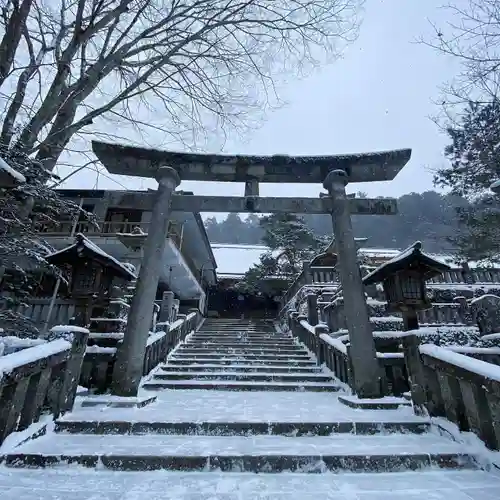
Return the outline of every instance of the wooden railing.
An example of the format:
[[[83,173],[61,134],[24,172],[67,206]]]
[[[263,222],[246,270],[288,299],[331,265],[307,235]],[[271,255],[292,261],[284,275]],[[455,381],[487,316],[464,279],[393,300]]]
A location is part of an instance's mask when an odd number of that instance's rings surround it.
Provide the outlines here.
[[[22,304],[13,305],[5,300],[0,301],[0,311],[7,309],[21,314],[34,323],[39,329],[45,324],[49,312],[51,299],[47,298],[37,299],[31,298]],[[64,325],[69,324],[70,320],[74,315],[76,302],[72,300],[62,299],[56,299],[54,305],[48,325],[49,328],[55,325]]]
[[[466,311],[457,303],[434,303],[430,309],[418,311],[417,314],[420,324],[439,324],[443,325],[450,324],[473,324],[471,315],[466,314]]]
[[[450,283],[457,284],[474,282],[473,283],[500,283],[500,269],[480,268],[472,269],[465,274],[461,268],[453,268],[428,281],[431,286],[434,284],[443,284]]]
[[[76,329],[69,327],[71,342],[62,339],[53,341],[17,352],[0,358],[0,443],[12,432],[24,430],[33,423],[37,422],[43,412],[51,413],[56,417],[72,408],[75,397],[88,335],[88,331],[84,329]]]
[[[461,431],[471,431],[477,434],[490,449],[500,450],[500,367],[433,345],[419,345],[419,338],[415,335],[409,335],[404,340],[405,357],[411,383],[411,392],[415,410],[419,414],[429,414],[436,417],[444,417],[456,424]]]
[[[75,233],[81,233],[89,235],[111,235],[121,233],[129,234],[134,232],[134,230],[140,229],[143,233],[147,234],[150,226],[149,222],[135,221],[105,221],[97,221],[93,222],[83,221],[78,222],[75,229]],[[40,232],[46,235],[71,235],[74,222],[62,222],[55,226],[48,225],[41,228]],[[168,236],[174,240],[179,247],[181,242],[180,232],[177,226],[171,222],[168,229]]]
[[[90,389],[94,389],[98,392],[106,392],[111,384],[117,348],[124,335],[116,334],[111,337],[104,335],[100,336],[90,335],[95,345],[88,347],[84,360],[79,384]],[[202,318],[199,312],[191,312],[186,318],[178,320],[171,324],[168,332],[158,332],[150,335],[147,343],[143,367],[143,375],[149,374],[151,370],[166,360],[167,355],[171,352],[174,347],[184,340],[187,334],[198,327]]]
[[[281,304],[282,308],[284,309],[303,287],[307,285],[325,285],[334,284],[338,285],[340,282],[338,271],[333,267],[311,267],[304,263],[304,267],[302,271],[297,277],[285,293],[282,299]]]

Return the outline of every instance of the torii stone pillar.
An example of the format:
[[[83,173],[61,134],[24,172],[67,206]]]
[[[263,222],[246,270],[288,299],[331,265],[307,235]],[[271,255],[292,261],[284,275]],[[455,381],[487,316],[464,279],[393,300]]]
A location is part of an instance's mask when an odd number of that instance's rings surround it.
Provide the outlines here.
[[[348,200],[345,188],[347,181],[347,174],[342,170],[334,170],[328,174],[323,184],[330,196],[332,204],[332,219],[334,235],[337,242],[337,249],[339,260],[339,269],[344,299],[344,305],[351,346],[350,350],[354,375],[354,389],[359,398],[373,398],[381,396],[380,370],[376,356],[376,351],[367,309],[361,275],[357,260],[357,251],[352,229]]]
[[[155,299],[167,237],[171,206],[172,193],[181,182],[178,173],[172,167],[161,167],[158,171],[156,177],[159,184],[154,203],[148,234],[143,249],[143,256],[135,291],[128,317],[127,325],[123,341],[118,350],[113,375],[112,390],[113,394],[121,396],[136,396],[142,375],[144,358],[153,312],[153,304]]]

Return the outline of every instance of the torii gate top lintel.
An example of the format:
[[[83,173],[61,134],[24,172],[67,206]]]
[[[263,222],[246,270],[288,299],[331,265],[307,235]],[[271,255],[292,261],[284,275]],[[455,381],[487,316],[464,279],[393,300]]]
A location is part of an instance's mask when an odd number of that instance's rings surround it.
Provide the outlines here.
[[[141,177],[154,177],[160,166],[171,166],[177,170],[182,180],[198,181],[245,182],[252,180],[263,182],[286,183],[322,183],[330,170],[344,170],[347,174],[349,182],[392,181],[410,159],[412,149],[404,149],[381,152],[323,156],[297,156],[275,155],[271,156],[206,154],[173,152],[93,141],[92,145],[94,153],[110,173]]]

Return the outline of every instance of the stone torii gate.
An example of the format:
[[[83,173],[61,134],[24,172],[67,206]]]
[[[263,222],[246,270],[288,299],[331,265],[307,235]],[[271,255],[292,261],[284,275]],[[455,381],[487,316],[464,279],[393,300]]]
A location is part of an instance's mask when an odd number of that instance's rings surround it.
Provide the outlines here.
[[[124,396],[135,396],[141,379],[143,362],[169,220],[171,211],[202,212],[300,213],[330,213],[339,256],[341,281],[350,340],[355,389],[359,397],[380,397],[379,368],[358,265],[350,214],[396,214],[397,208],[395,199],[354,199],[347,196],[345,187],[348,182],[392,181],[410,158],[412,150],[408,149],[363,154],[322,156],[243,156],[179,153],[103,143],[94,141],[92,145],[94,153],[110,173],[140,177],[156,178],[159,184],[157,192],[150,195],[145,208],[152,211],[150,227],[155,231],[149,231],[144,247],[144,253],[135,294],[132,302],[123,343],[118,351],[113,380],[113,393]],[[180,195],[173,193],[182,180],[194,181],[245,182],[245,193],[243,197]],[[299,198],[259,197],[259,182],[284,183],[322,183],[328,194],[315,198]]]

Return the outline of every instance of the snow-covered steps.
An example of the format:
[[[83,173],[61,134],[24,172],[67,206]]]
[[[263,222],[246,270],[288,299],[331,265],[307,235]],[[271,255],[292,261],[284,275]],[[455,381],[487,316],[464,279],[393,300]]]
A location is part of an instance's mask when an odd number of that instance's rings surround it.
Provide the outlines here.
[[[307,381],[295,382],[277,381],[263,382],[239,380],[198,380],[194,379],[188,380],[163,380],[155,376],[151,379],[143,384],[143,389],[148,390],[181,389],[193,389],[214,390],[229,391],[303,391],[326,392],[336,392],[341,389],[336,383],[330,382],[317,382]]]
[[[44,469],[0,469],[0,488],[3,500],[139,500],[344,500],[497,500],[500,489],[500,479],[499,475],[478,471],[430,470],[414,472],[359,474],[355,473],[333,474],[265,474],[201,472],[176,472],[160,471],[144,472],[97,470],[78,467],[59,467]]]
[[[380,423],[395,422],[427,423],[428,419],[415,416],[410,408],[401,408],[394,410],[356,410],[342,404],[337,400],[340,393],[292,392],[237,392],[190,390],[166,390],[157,392],[142,391],[140,396],[153,394],[158,397],[155,402],[141,409],[89,408],[78,408],[74,411],[65,415],[61,420],[114,421],[118,420],[136,422],[256,422],[260,423],[277,422],[329,423],[338,421],[355,423],[364,422]]]
[[[306,351],[298,349],[287,349],[265,348],[248,348],[244,347],[236,348],[228,348],[212,346],[197,345],[192,347],[188,346],[181,346],[176,350],[176,354],[207,355],[248,355],[263,356],[275,355],[278,357],[292,357],[307,358],[310,356]]]
[[[317,366],[317,363],[311,359],[303,360],[278,360],[273,358],[264,360],[253,358],[246,358],[231,356],[226,356],[222,358],[218,357],[196,356],[198,357],[186,357],[182,356],[178,357],[174,353],[168,361],[169,365],[198,364],[206,363],[212,365],[216,364],[223,365],[237,365],[270,366],[295,367],[312,367]]]
[[[333,382],[334,378],[330,375],[322,373],[275,373],[270,371],[261,373],[244,373],[228,371],[210,371],[206,372],[200,370],[196,372],[190,371],[179,371],[175,372],[169,371],[164,372],[161,370],[154,374],[153,380],[223,380],[246,381],[253,381],[260,382],[264,381],[273,382],[302,382],[306,381],[321,382]]]
[[[288,340],[279,340],[270,338],[262,339],[250,339],[246,337],[232,337],[230,338],[226,337],[222,338],[218,337],[207,337],[203,338],[192,336],[186,344],[192,345],[193,343],[200,344],[208,343],[223,344],[236,344],[244,346],[249,346],[254,345],[261,346],[259,345],[268,346],[278,346],[283,347],[292,346],[292,347],[297,345],[296,343]]]
[[[271,360],[298,361],[306,361],[310,359],[308,353],[300,354],[285,355],[279,354],[266,354],[256,353],[254,354],[246,352],[232,354],[230,353],[224,353],[208,352],[210,353],[200,352],[199,356],[207,359],[232,359],[230,358],[241,359],[258,360],[267,361]],[[197,357],[196,353],[188,352],[184,352],[179,349],[175,351],[175,359],[181,359],[193,357]]]
[[[239,341],[266,342],[290,343],[295,341],[290,337],[278,336],[273,333],[256,335],[233,332],[229,334],[223,334],[216,332],[209,333],[198,333],[193,335],[192,338],[198,340],[234,341],[239,342]]]
[[[408,433],[419,434],[430,431],[430,422],[395,421],[381,422],[356,422],[350,421],[312,422],[214,422],[207,421],[197,422],[176,422],[160,421],[132,422],[120,420],[69,420],[61,419],[56,422],[55,431],[59,433],[82,434],[153,434],[228,436],[280,435],[292,437],[301,436],[327,436],[340,433],[365,435],[386,433]]]
[[[308,367],[267,365],[263,366],[259,365],[241,365],[219,364],[198,364],[162,365],[160,368],[161,372],[176,372],[180,371],[187,372],[198,372],[202,370],[206,373],[209,372],[217,372],[224,373],[227,371],[234,373],[250,373],[271,372],[276,374],[287,373],[318,373],[322,371],[320,367],[312,365]]]
[[[300,349],[303,347],[291,341],[256,341],[256,342],[245,340],[227,341],[224,339],[219,341],[216,339],[211,338],[207,339],[198,339],[193,336],[185,342],[186,346],[198,345],[209,346],[219,346],[229,348],[237,347],[239,348],[249,346],[247,347],[264,348],[273,347],[289,349],[292,348],[296,348]]]
[[[89,467],[102,467],[119,470],[154,470],[163,469],[184,471],[269,472],[293,471],[299,472],[351,471],[366,472],[381,471],[416,470],[427,467],[462,468],[477,468],[473,455],[456,443],[432,433],[418,435],[390,434],[381,436],[336,434],[324,437],[316,436],[310,437],[258,436],[247,437],[235,436],[201,436],[157,435],[87,435],[53,434],[28,442],[5,456],[6,466],[42,466],[60,463],[76,463]]]

